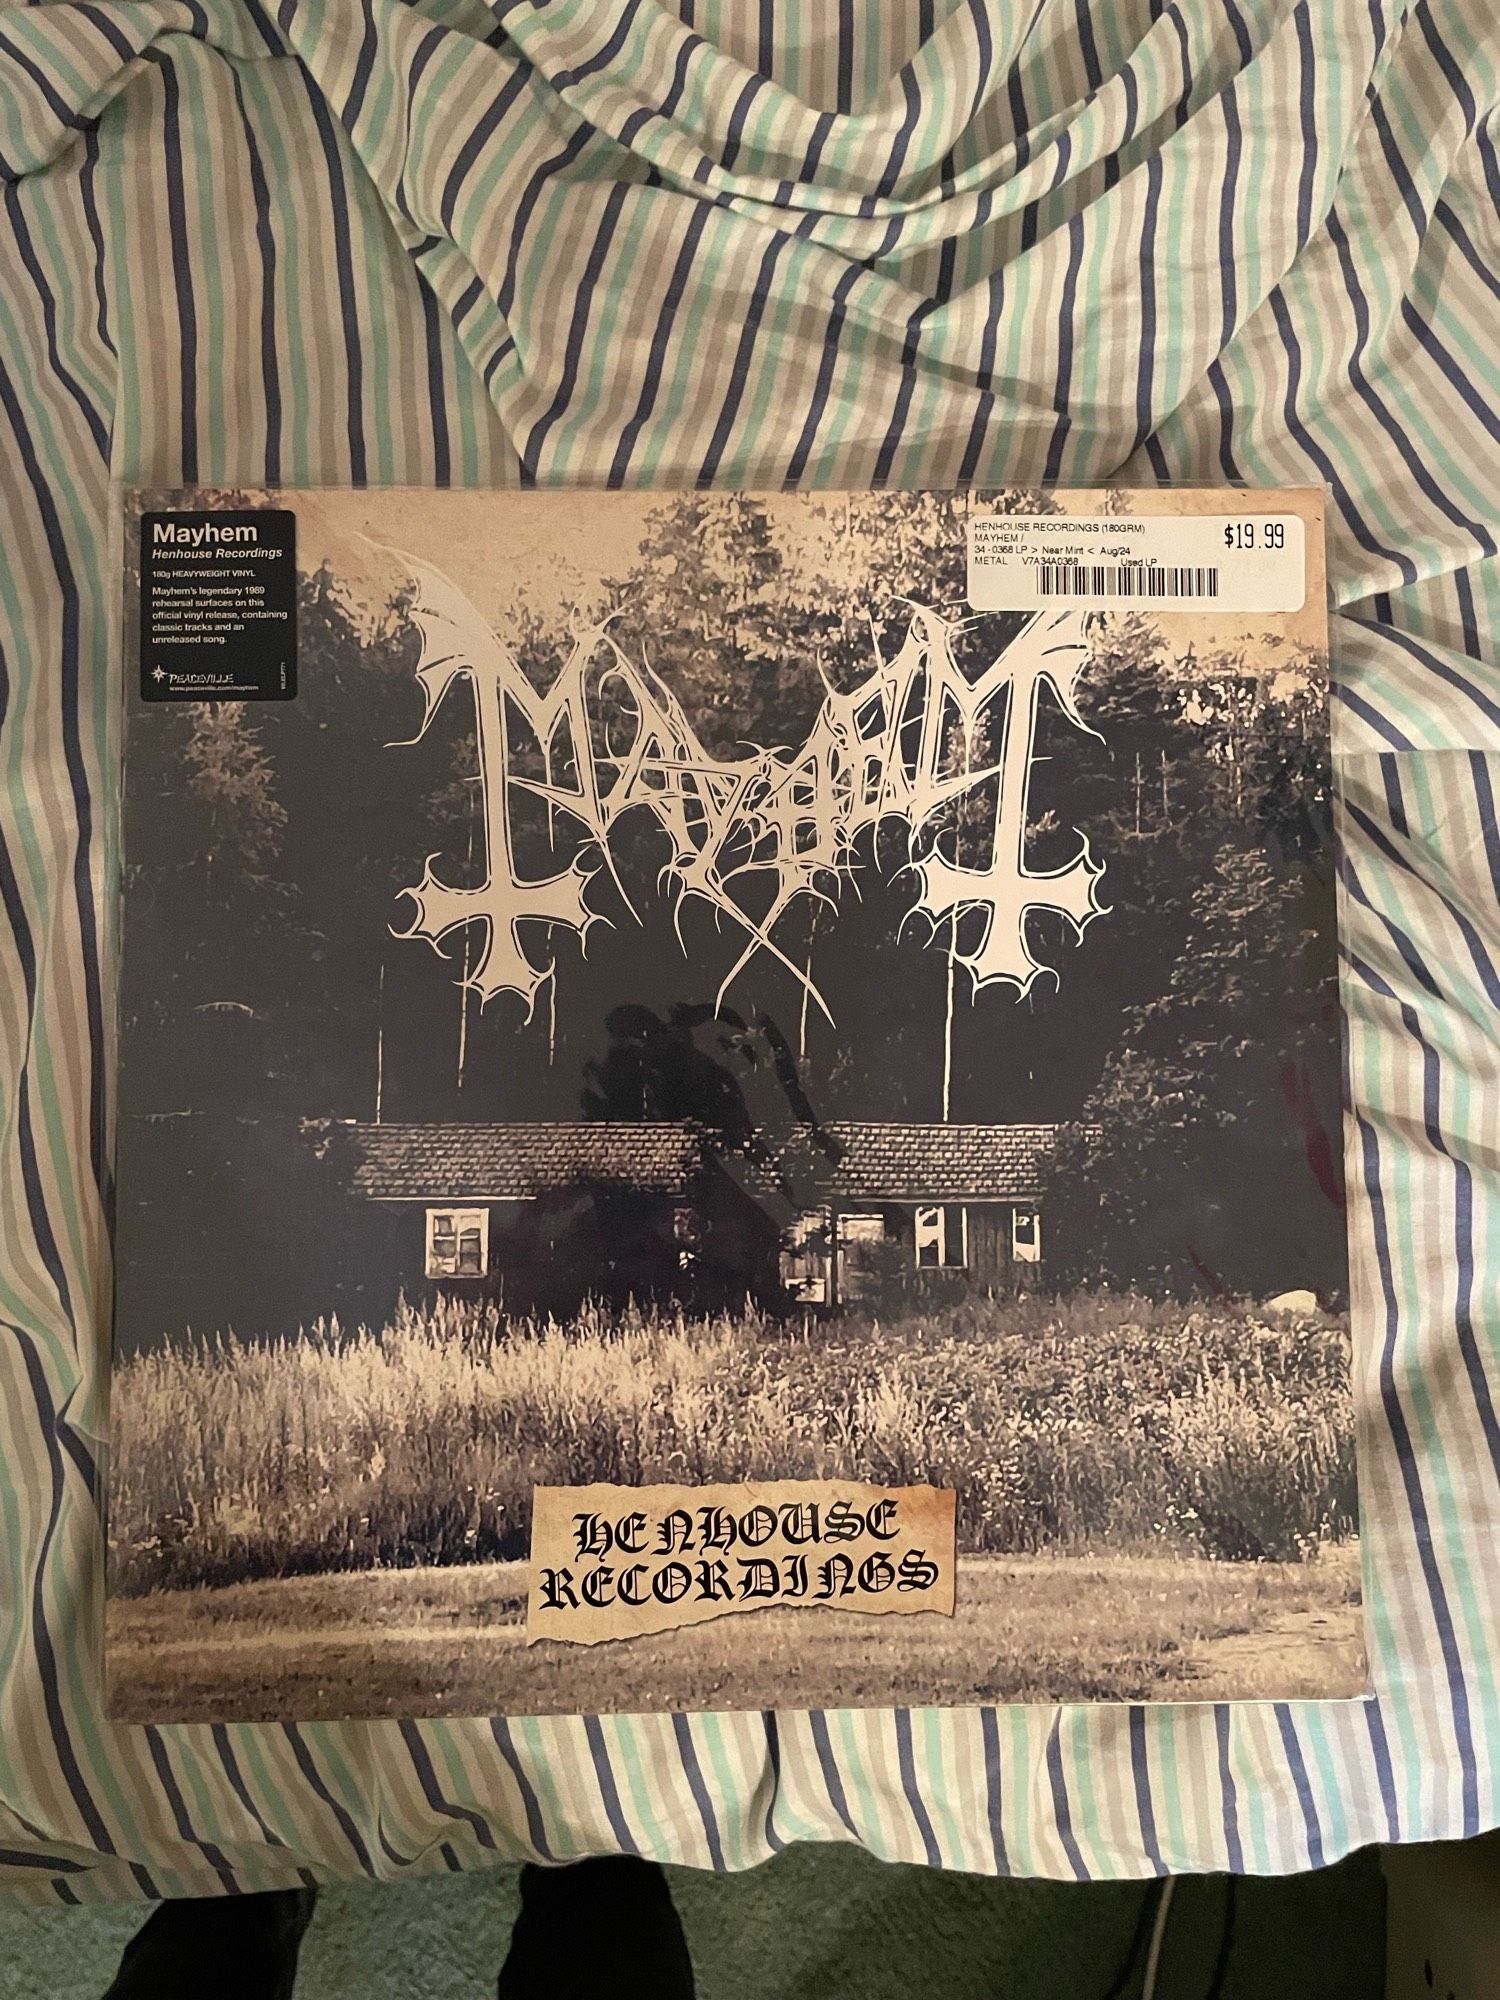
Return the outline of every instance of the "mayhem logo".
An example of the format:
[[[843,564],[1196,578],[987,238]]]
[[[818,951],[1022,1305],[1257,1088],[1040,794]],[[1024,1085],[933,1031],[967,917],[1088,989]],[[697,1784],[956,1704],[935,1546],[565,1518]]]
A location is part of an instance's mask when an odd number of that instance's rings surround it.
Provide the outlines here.
[[[719,1001],[758,952],[780,961],[827,1015],[809,969],[793,963],[784,941],[788,912],[801,903],[831,904],[856,873],[861,839],[895,825],[905,831],[904,871],[915,885],[911,907],[969,974],[974,990],[1007,981],[1023,994],[1043,969],[1026,942],[1027,912],[1054,910],[1078,932],[1101,909],[1096,890],[1102,871],[1082,834],[1073,860],[1047,872],[1026,865],[1028,802],[1041,691],[1049,687],[1067,720],[1084,731],[1075,692],[1087,655],[1080,612],[1038,614],[988,667],[971,677],[954,659],[955,627],[935,610],[911,603],[901,644],[848,691],[828,685],[804,744],[719,759],[705,750],[678,697],[645,660],[628,657],[605,621],[575,632],[569,656],[543,692],[460,589],[435,569],[403,556],[417,589],[410,613],[423,640],[417,673],[426,700],[419,741],[451,688],[464,681],[473,704],[482,797],[483,870],[474,886],[453,887],[431,855],[411,896],[416,914],[405,935],[441,944],[471,923],[483,932],[463,983],[484,1001],[509,991],[532,1005],[555,971],[550,926],[582,936],[602,917],[587,900],[592,879],[606,871],[635,915],[617,869],[617,832],[627,813],[646,813],[666,835],[670,852],[660,881],[677,910],[697,899],[735,927],[743,945],[719,987]],[[549,856],[522,868],[515,820],[518,794],[545,803]]]

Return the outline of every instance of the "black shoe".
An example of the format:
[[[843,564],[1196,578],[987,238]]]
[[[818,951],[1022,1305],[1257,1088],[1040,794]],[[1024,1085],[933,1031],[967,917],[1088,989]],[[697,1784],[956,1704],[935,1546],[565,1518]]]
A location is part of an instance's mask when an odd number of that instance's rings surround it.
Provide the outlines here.
[[[159,1904],[124,1950],[119,1971],[103,2000],[292,2000],[300,1945],[315,1908],[316,1890],[300,1889],[239,1896],[173,1900]]]
[[[521,1877],[522,1906],[498,1984],[498,2000],[693,2000],[694,1984],[686,1942],[664,1873],[656,1864],[631,1857],[600,1857],[556,1868],[524,1867]]]

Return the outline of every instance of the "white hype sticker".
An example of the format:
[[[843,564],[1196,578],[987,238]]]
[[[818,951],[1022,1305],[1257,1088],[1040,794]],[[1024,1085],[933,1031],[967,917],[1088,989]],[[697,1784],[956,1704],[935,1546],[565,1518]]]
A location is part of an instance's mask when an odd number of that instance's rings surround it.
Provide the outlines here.
[[[1205,515],[979,516],[968,522],[968,601],[976,611],[1029,610],[1064,607],[1120,610],[1141,606],[1164,611],[1285,612],[1302,610],[1306,597],[1305,531],[1303,519],[1294,513],[1225,512]]]

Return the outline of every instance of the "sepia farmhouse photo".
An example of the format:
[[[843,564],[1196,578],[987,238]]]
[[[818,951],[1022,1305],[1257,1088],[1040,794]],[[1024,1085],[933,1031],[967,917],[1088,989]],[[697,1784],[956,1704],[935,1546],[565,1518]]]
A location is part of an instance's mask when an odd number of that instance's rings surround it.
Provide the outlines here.
[[[595,1298],[753,1301],[763,1306],[837,1308],[903,1286],[913,1297],[996,1296],[1043,1277],[1042,1183],[1058,1135],[1049,1127],[860,1122],[799,1130],[775,1154],[729,1149],[689,1121],[354,1125],[342,1137],[356,1161],[351,1184],[381,1218],[366,1251],[405,1296],[504,1301],[531,1309],[541,1302],[516,1289],[532,1273],[571,1267]]]
[[[136,510],[280,507],[296,517],[297,687],[281,701],[127,700],[108,1666],[111,1712],[128,1720],[1353,1695],[1363,1689],[1327,671],[1319,553],[1301,611],[1247,615],[1160,603],[977,612],[968,597],[968,528],[984,516],[1223,507],[1224,495],[366,493],[137,495]],[[895,1618],[777,1607],[599,1647],[525,1637],[533,1489],[842,1480],[952,1492],[957,1539],[955,1612]],[[1302,511],[1317,553],[1318,495],[1274,496]]]

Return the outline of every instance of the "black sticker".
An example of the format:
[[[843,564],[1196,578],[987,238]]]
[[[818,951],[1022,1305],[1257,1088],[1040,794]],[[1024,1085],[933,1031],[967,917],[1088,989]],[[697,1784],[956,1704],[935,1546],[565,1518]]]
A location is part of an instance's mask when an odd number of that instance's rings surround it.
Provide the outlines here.
[[[140,597],[140,691],[146,701],[289,700],[296,695],[296,606],[295,515],[286,509],[198,510],[145,513],[141,522]]]

